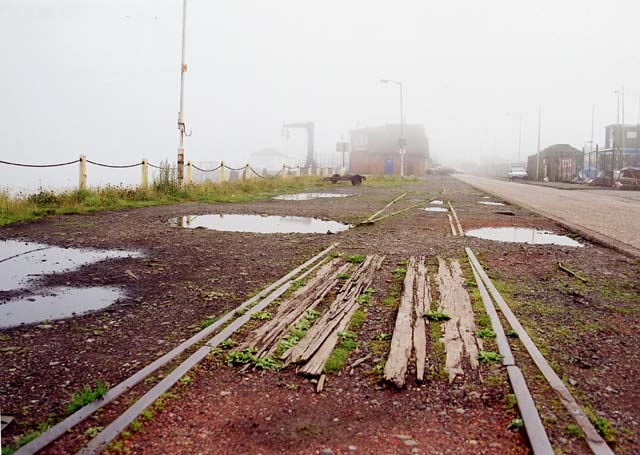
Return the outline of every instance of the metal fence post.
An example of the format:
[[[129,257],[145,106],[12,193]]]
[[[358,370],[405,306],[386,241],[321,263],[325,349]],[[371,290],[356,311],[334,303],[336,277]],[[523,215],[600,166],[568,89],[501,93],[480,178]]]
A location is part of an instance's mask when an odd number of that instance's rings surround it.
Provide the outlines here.
[[[141,186],[143,190],[147,190],[148,188],[148,163],[146,159],[142,159],[141,174]]]
[[[79,162],[79,189],[82,190],[86,190],[87,188],[87,175],[86,168],[87,170],[86,156],[84,155],[80,155]]]
[[[224,183],[225,179],[225,162],[223,161],[221,161],[220,168],[220,178],[219,183]]]

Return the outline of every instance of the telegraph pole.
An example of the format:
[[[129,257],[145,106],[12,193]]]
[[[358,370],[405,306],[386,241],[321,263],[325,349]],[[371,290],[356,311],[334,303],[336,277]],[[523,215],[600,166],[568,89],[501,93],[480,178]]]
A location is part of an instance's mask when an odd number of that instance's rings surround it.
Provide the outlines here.
[[[177,171],[178,185],[181,187],[183,183],[184,171],[184,139],[186,131],[185,132],[184,113],[184,86],[185,74],[187,71],[187,65],[185,60],[186,32],[187,0],[183,0],[182,34],[181,53],[180,93],[178,120],[179,138],[179,144],[177,160]]]

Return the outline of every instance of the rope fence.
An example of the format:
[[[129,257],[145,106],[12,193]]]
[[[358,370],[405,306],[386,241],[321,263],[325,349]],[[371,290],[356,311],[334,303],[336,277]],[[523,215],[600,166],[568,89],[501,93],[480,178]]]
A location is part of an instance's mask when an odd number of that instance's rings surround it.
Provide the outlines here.
[[[21,167],[34,168],[48,168],[65,166],[74,164],[80,162],[80,159],[78,159],[73,161],[61,163],[51,164],[28,164],[11,162],[0,160],[0,163],[3,164]]]
[[[79,163],[79,189],[87,189],[87,164],[105,168],[118,169],[125,169],[141,167],[141,185],[144,189],[148,188],[148,167],[155,169],[168,173],[174,178],[179,166],[167,162],[156,165],[143,160],[137,163],[125,165],[119,165],[102,163],[87,159],[85,155],[80,155],[79,159],[67,162],[47,164],[36,164],[22,163],[0,160],[0,165],[4,165],[29,168],[53,168],[72,165]],[[186,173],[185,184],[193,183],[192,173],[193,169],[203,173],[211,173],[219,170],[218,184],[229,180],[229,178],[246,180],[257,177],[262,179],[302,175],[303,168],[299,166],[294,167],[283,164],[277,173],[270,175],[262,175],[249,164],[236,168],[228,166],[223,161],[213,169],[204,169],[188,161],[184,166]],[[311,168],[305,168],[305,175],[309,176],[314,175],[319,176],[334,174],[335,168],[316,168],[314,173]],[[231,171],[242,171],[240,175],[225,176],[225,169]]]
[[[131,168],[144,165],[143,164],[143,162],[133,164],[129,165],[112,165],[95,162],[87,159],[86,162],[95,165],[102,167],[111,168],[116,168],[120,169],[127,168]]]

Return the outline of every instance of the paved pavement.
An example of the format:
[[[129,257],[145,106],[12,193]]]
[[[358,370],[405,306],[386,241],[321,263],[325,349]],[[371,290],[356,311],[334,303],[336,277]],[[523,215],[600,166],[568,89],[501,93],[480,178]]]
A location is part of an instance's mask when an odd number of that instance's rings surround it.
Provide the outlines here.
[[[640,192],[602,189],[586,191],[559,189],[467,175],[458,175],[457,178],[478,188],[517,205],[530,209],[564,224],[579,233],[608,244],[613,247],[640,257]]]

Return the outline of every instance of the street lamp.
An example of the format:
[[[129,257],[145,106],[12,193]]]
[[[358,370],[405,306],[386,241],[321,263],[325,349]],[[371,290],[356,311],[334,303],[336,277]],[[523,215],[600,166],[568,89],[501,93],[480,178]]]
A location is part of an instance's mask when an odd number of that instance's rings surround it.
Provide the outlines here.
[[[403,131],[404,127],[403,102],[403,88],[402,83],[398,81],[385,79],[381,79],[380,82],[385,84],[389,83],[393,83],[399,86],[400,92],[400,136],[399,140],[400,154],[400,177],[404,177],[404,156],[406,152],[405,148],[406,144],[404,137]]]

